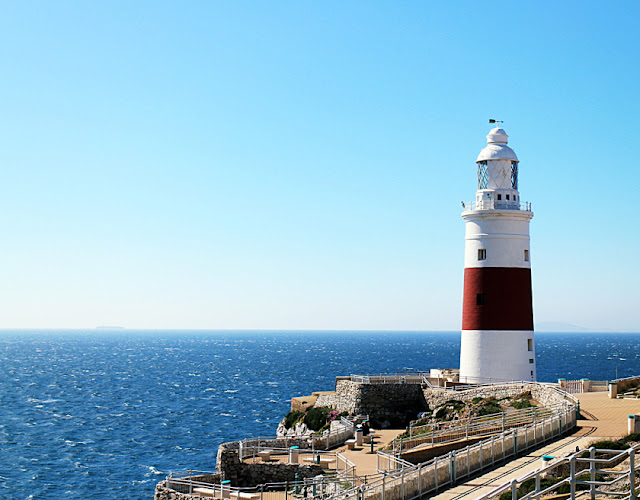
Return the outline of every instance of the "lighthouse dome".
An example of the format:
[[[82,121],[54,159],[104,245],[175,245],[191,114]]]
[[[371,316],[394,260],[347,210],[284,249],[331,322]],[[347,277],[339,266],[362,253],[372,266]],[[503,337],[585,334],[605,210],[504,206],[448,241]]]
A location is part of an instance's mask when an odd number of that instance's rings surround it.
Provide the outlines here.
[[[487,145],[480,153],[476,161],[477,162],[491,160],[508,160],[519,161],[515,153],[507,144],[508,140],[508,136],[504,129],[496,127],[497,128],[492,129],[487,136]]]

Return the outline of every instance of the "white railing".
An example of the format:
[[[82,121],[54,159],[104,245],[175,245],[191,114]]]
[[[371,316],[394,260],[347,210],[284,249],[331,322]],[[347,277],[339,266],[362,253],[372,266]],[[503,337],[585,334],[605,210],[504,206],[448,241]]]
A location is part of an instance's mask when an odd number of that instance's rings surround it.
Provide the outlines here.
[[[382,451],[377,451],[377,472],[386,472],[399,470],[405,467],[413,467],[414,464],[403,459]]]
[[[370,384],[422,384],[425,378],[428,377],[430,372],[411,372],[407,373],[381,374],[350,375],[351,381],[359,383]]]
[[[443,487],[455,484],[459,479],[470,476],[486,468],[490,468],[496,463],[515,456],[552,439],[556,439],[576,425],[576,407],[570,406],[560,414],[534,423],[526,427],[516,428],[462,449],[417,465],[404,467],[394,472],[386,473],[380,478],[342,492],[338,498],[345,500],[410,500],[422,497]]]
[[[516,427],[522,427],[538,420],[544,419],[557,414],[564,409],[564,405],[555,405],[551,407],[535,407],[518,410],[507,413],[502,412],[484,416],[464,418],[459,420],[434,423],[419,426],[409,427],[409,437],[393,439],[393,446],[394,454],[399,455],[403,452],[420,445],[428,444],[432,447],[459,440],[491,435],[503,432],[508,429]]]
[[[357,476],[345,477],[341,475],[306,478],[293,481],[266,483],[252,487],[233,487],[226,484],[203,481],[197,479],[205,474],[212,475],[216,473],[202,473],[198,476],[189,476],[185,473],[173,473],[166,477],[166,487],[183,494],[192,495],[192,499],[201,498],[200,494],[214,498],[229,498],[234,499],[247,498],[259,500],[298,500],[302,497],[310,500],[320,500],[339,496],[344,490],[367,481]]]
[[[322,434],[317,434],[306,437],[265,437],[247,438],[239,442],[239,459],[242,460],[247,457],[254,455],[255,448],[260,450],[280,448],[287,449],[291,446],[298,446],[302,449],[322,450],[334,448],[343,444],[349,439],[353,438],[355,434],[355,424],[342,416],[339,423],[334,429]]]
[[[620,498],[636,499],[639,493],[637,485],[638,469],[635,458],[636,452],[640,450],[640,443],[624,451],[603,449],[589,448],[588,453],[584,450],[576,452],[568,457],[557,459],[545,467],[536,470],[520,478],[509,481],[502,484],[475,500],[488,500],[496,498],[506,492],[511,492],[511,498],[520,500],[539,499],[543,497],[549,497],[560,488],[568,486],[570,498],[575,500],[577,491],[588,492],[591,499],[600,498],[604,496],[614,496]],[[545,488],[541,488],[541,479],[550,476],[564,476],[560,468],[566,469],[568,464],[569,468],[568,474],[564,478]],[[533,489],[522,496],[518,496],[518,487],[530,479],[534,480]],[[603,476],[609,476],[610,480],[603,480]],[[597,458],[597,455],[605,455],[605,458]],[[624,467],[615,467],[621,464],[627,463]]]
[[[340,453],[336,453],[336,470],[337,474],[347,479],[351,479],[355,477],[356,473],[356,465],[342,454]]]
[[[497,209],[512,210],[531,211],[531,203],[529,202],[501,201],[493,200],[483,200],[479,201],[462,202],[464,211],[479,210],[492,210]]]

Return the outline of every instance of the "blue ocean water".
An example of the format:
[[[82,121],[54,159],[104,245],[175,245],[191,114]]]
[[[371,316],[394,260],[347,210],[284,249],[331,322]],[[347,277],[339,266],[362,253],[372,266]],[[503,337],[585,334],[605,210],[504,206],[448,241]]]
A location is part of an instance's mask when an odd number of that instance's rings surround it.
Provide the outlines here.
[[[155,484],[171,470],[213,470],[219,443],[251,436],[272,436],[280,419],[288,412],[291,397],[319,390],[333,390],[335,375],[412,371],[459,366],[460,332],[218,332],[55,331],[51,332],[0,332],[0,499],[48,498],[83,499],[152,499]],[[560,377],[605,380],[622,377],[640,373],[640,334],[565,334],[537,333],[536,340],[539,381],[554,381]]]

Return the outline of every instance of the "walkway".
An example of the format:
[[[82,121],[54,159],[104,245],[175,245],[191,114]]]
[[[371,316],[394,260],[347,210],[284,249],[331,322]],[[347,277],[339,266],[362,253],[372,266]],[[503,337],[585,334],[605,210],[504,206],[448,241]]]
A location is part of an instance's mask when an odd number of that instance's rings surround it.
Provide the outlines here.
[[[518,478],[540,467],[542,455],[550,455],[555,457],[571,453],[578,447],[582,449],[587,447],[593,442],[606,438],[618,438],[627,434],[627,423],[628,415],[640,413],[640,400],[624,399],[609,399],[607,392],[578,394],[574,395],[580,400],[582,420],[578,420],[578,430],[572,435],[549,444],[483,475],[471,479],[443,492],[429,497],[436,500],[455,500],[463,498],[470,500],[487,493],[494,488],[514,478]]]

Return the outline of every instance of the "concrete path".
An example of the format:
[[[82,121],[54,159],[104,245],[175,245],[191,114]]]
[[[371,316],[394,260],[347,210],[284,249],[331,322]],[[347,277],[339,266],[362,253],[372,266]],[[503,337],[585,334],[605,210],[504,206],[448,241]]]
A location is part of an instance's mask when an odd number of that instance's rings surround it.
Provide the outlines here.
[[[344,447],[337,450],[356,465],[356,472],[358,476],[377,474],[377,458],[376,451],[390,443],[400,434],[406,429],[386,429],[384,430],[375,430],[374,447],[374,452],[372,455],[370,444],[366,443],[361,447],[352,450],[348,450]]]

